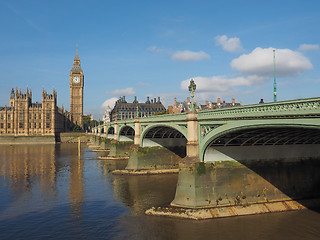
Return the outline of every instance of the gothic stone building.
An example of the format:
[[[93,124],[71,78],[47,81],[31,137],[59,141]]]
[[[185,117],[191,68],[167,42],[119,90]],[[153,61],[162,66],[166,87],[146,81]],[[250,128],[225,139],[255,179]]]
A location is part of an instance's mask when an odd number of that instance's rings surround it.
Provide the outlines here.
[[[136,114],[138,114],[138,117],[146,117],[154,115],[156,113],[166,111],[165,107],[164,107],[160,101],[160,97],[159,96],[157,101],[155,97],[154,99],[150,101],[149,97],[147,97],[147,101],[144,103],[140,103],[138,102],[136,96],[132,103],[128,103],[125,99],[125,97],[120,97],[120,99],[116,101],[115,106],[110,113],[110,117],[111,121],[120,120],[131,119],[135,118]]]
[[[42,103],[32,103],[32,92],[27,89],[26,93],[12,89],[10,97],[10,106],[0,107],[0,134],[15,135],[55,135],[56,133],[68,131],[76,124],[83,128],[83,122],[82,118],[83,110],[83,96],[84,76],[80,65],[80,61],[77,50],[74,60],[74,64],[71,70],[69,79],[70,87],[70,112],[65,111],[64,109],[57,106],[57,93],[54,89],[52,94],[48,94],[45,90],[42,91]]]
[[[58,132],[63,132],[70,128],[71,124],[71,114],[57,107],[57,94],[55,90],[50,94],[43,90],[42,93],[42,103],[32,103],[32,92],[27,89],[26,93],[21,93],[21,90],[17,90],[12,89],[10,97],[10,106],[0,107],[0,134],[29,135],[53,135]]]

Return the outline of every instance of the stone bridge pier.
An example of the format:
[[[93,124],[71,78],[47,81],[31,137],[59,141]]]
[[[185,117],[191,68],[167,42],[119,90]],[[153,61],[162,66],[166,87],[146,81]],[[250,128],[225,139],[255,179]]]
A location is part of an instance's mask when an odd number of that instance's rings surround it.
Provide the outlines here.
[[[198,129],[197,112],[193,111],[195,112],[189,112],[187,115],[187,133],[188,139],[186,149],[186,156],[185,161],[188,162],[200,162],[199,155],[199,144]]]

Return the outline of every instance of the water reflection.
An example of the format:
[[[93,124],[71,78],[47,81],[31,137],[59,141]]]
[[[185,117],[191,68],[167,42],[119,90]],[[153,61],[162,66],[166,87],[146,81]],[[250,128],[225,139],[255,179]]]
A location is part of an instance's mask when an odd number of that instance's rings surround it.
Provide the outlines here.
[[[139,176],[114,176],[112,181],[114,192],[115,197],[121,200],[125,205],[130,207],[133,214],[138,215],[144,214],[145,210],[154,206],[165,205],[169,205],[174,198],[178,176],[177,174],[170,174],[166,175],[161,175]]]
[[[78,156],[74,154],[77,150],[77,145],[49,145],[24,145],[0,146],[0,175],[3,180],[1,185],[7,185],[13,199],[16,203],[14,208],[2,209],[8,212],[7,217],[12,216],[10,211],[16,214],[21,214],[32,211],[36,211],[40,208],[44,209],[47,207],[54,207],[54,202],[59,200],[58,195],[57,182],[64,187],[66,178],[69,178],[68,191],[70,206],[70,212],[71,216],[78,218],[82,216],[81,208],[84,202],[84,193],[83,170],[84,162]],[[34,203],[42,203],[38,205]]]
[[[174,198],[178,178],[178,174],[166,174],[164,175],[143,175],[139,176],[121,175],[113,175],[111,179],[108,179],[112,184],[114,195],[115,198],[120,200],[124,204],[130,208],[133,214],[138,215],[144,214],[145,210],[154,206],[165,205],[169,205]],[[102,160],[98,162],[98,166],[102,169],[105,176],[109,175],[111,171],[118,169],[125,169],[128,161],[126,160]]]
[[[109,173],[112,169],[125,167],[123,162],[101,161],[96,159],[96,154],[83,149],[79,160],[77,149],[77,144],[56,145],[0,146],[0,239],[236,239],[320,239],[319,223],[320,215],[309,210],[305,211],[273,214],[202,221],[181,220],[161,217],[152,217],[144,215],[144,211],[153,206],[168,205],[174,198],[178,175],[128,176],[114,176]]]
[[[9,180],[8,183],[14,197],[16,199],[29,193],[36,185],[40,185],[42,200],[50,199],[56,195],[56,186],[55,178],[56,174],[55,153],[55,145],[39,145],[37,146],[2,146],[0,149],[1,154],[0,157],[0,175]]]
[[[84,192],[83,171],[83,164],[84,164],[80,157],[76,157],[71,158],[70,161],[70,167],[69,188],[70,204],[70,208],[72,216],[78,218],[82,217],[82,206],[84,203]]]

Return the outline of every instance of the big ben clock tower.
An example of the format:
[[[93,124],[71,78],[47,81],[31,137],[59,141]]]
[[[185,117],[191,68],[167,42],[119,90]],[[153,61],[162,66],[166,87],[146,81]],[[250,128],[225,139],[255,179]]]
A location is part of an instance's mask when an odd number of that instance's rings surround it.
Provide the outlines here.
[[[70,86],[70,111],[72,118],[72,122],[77,125],[79,125],[83,130],[83,93],[84,81],[84,77],[82,69],[80,65],[80,59],[78,55],[78,47],[76,50],[76,54],[74,60],[73,66],[70,72],[69,80]]]

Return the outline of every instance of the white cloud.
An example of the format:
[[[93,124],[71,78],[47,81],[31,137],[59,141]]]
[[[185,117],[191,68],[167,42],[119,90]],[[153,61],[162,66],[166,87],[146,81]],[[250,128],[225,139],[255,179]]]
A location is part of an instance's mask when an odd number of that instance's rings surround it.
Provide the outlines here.
[[[113,98],[107,99],[101,106],[101,107],[103,110],[107,108],[109,106],[111,108],[113,108],[115,104],[115,102],[119,99],[114,97]]]
[[[183,51],[178,51],[174,52],[171,50],[163,48],[160,48],[156,46],[152,46],[147,49],[147,50],[155,53],[161,54],[165,54],[171,56],[171,59],[181,61],[197,61],[206,59],[210,59],[210,55],[202,51],[196,52],[187,50]]]
[[[154,46],[152,46],[147,49],[147,50],[152,52],[159,53],[165,52],[167,50]]]
[[[241,45],[240,39],[235,37],[236,38],[229,38],[225,35],[219,36],[221,35],[219,35],[215,37],[216,46],[217,45],[222,46],[223,50],[230,52],[239,52],[243,51],[243,49]]]
[[[152,46],[146,49],[148,50],[148,51],[160,54],[164,53],[162,54],[172,55],[172,51],[168,49],[164,48],[160,48],[156,46]]]
[[[205,59],[210,59],[210,56],[206,53],[202,51],[196,52],[191,51],[187,50],[183,51],[178,51],[174,53],[171,57],[173,60],[184,61],[197,61]]]
[[[251,86],[256,84],[260,84],[268,80],[268,78],[267,77],[252,75],[251,76],[243,77],[228,78],[224,76],[201,77],[197,77],[193,78],[196,84],[196,91],[199,92],[225,92],[230,90],[235,87],[248,86],[246,87]],[[181,82],[181,89],[186,91],[188,90],[188,86],[190,82],[190,78]]]
[[[317,50],[319,49],[319,45],[317,44],[301,44],[298,49],[299,50],[304,51],[313,50]]]
[[[273,75],[273,48],[262,48],[258,47],[249,54],[245,54],[231,61],[231,67],[239,71],[244,74],[261,76],[272,77]],[[277,76],[281,77],[298,76],[301,72],[314,68],[309,60],[309,59],[304,56],[300,53],[289,49],[277,49],[275,54],[276,64],[276,72]]]
[[[148,88],[152,86],[148,83],[142,82],[140,81],[136,83],[137,86],[141,88]]]
[[[136,94],[135,90],[132,88],[128,88],[124,89],[118,89],[113,91],[112,94],[112,95],[123,96],[132,96]]]

